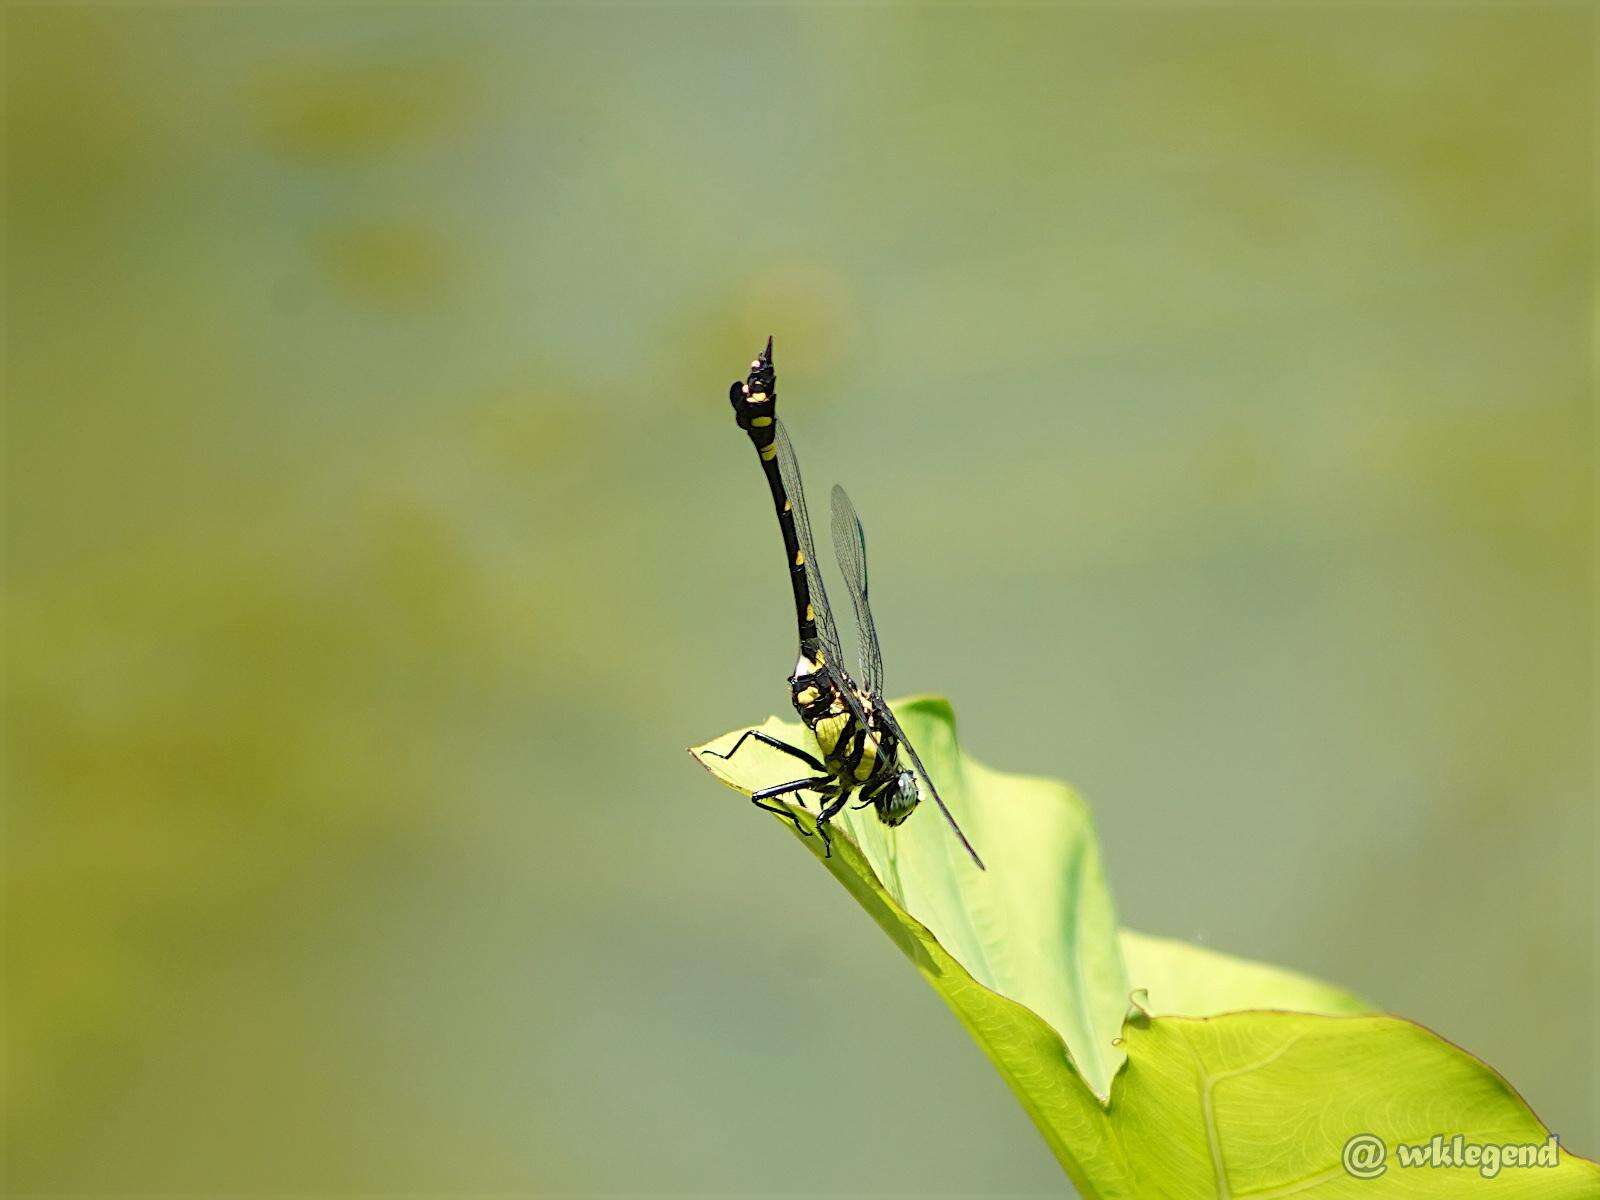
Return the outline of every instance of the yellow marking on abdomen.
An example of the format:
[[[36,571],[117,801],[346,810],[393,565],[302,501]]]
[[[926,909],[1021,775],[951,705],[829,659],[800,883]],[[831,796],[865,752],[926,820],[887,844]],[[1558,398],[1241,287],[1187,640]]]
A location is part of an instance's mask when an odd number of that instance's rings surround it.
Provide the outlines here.
[[[749,423],[754,427],[763,427],[770,426],[773,422],[773,418],[769,416],[764,416],[751,419]]]
[[[748,398],[749,402],[755,404],[761,403],[767,400],[767,394],[764,392],[757,392],[749,394]]]
[[[840,736],[851,718],[848,712],[821,718],[812,728],[819,746],[822,750],[825,757],[832,755],[838,744]]]
[[[806,621],[811,622],[815,620],[815,616],[813,606],[808,603],[805,612],[805,617]],[[819,655],[818,662],[823,661]]]
[[[870,778],[876,763],[877,748],[877,741],[869,734],[863,741],[861,760],[857,765],[854,771],[854,777],[857,782],[865,782]]]
[[[770,444],[759,449],[760,459],[769,461],[775,458],[777,452],[775,444]]]
[[[797,550],[795,555],[794,562],[795,566],[800,566],[804,564],[805,561],[804,550]]]

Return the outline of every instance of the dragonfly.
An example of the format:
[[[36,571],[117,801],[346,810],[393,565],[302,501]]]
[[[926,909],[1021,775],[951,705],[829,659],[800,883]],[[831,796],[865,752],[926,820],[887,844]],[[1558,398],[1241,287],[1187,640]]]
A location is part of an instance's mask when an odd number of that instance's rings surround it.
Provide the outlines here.
[[[802,481],[792,442],[776,413],[776,381],[770,336],[743,381],[734,381],[728,395],[739,427],[745,431],[758,453],[782,533],[798,627],[799,653],[789,684],[793,706],[815,738],[822,758],[757,729],[746,730],[721,758],[731,759],[748,740],[764,744],[803,764],[809,772],[793,780],[756,791],[750,798],[758,807],[791,820],[800,833],[810,836],[798,816],[779,803],[781,798],[808,792],[818,797],[819,813],[814,828],[831,856],[830,822],[858,795],[857,808],[871,807],[884,825],[897,827],[915,811],[925,789],[978,869],[985,866],[940,795],[908,736],[883,698],[883,657],[869,601],[865,534],[857,512],[844,489],[836,485],[831,494],[831,523],[836,555],[855,612],[860,684],[846,671],[844,653],[815,552]]]

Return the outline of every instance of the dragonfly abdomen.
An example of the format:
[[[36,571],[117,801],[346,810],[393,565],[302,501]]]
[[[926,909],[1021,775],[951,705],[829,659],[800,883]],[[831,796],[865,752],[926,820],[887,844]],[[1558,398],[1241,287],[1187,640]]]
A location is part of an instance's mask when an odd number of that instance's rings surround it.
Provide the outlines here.
[[[761,355],[753,361],[746,380],[731,384],[729,398],[739,427],[745,431],[758,453],[780,526],[788,564],[800,643],[814,642],[818,638],[817,620],[810,589],[805,556],[796,528],[794,506],[783,480],[778,462],[775,373],[771,362],[772,345],[770,337]]]

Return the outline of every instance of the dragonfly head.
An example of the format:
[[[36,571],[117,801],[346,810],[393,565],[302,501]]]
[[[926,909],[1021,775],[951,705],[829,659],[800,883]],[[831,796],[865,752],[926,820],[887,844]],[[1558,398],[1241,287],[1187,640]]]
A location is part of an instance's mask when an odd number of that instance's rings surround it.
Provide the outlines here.
[[[894,776],[892,780],[874,799],[875,808],[880,819],[886,825],[897,826],[907,819],[919,802],[918,786],[914,774],[909,771],[901,771]]]

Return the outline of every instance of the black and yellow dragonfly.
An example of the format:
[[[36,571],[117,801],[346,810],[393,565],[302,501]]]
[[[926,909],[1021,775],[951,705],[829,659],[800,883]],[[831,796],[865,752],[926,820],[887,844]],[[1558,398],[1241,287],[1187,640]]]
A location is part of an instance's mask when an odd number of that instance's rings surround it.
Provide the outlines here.
[[[885,826],[898,826],[916,809],[924,787],[978,868],[984,865],[943,801],[906,734],[884,700],[882,654],[869,603],[864,531],[849,496],[837,485],[832,491],[832,529],[837,557],[855,610],[861,680],[859,686],[844,668],[843,651],[816,556],[800,473],[791,441],[777,413],[771,338],[743,381],[733,383],[729,397],[738,423],[756,448],[770,490],[783,537],[798,624],[799,656],[789,683],[794,707],[815,737],[822,759],[754,728],[745,732],[721,758],[731,758],[749,738],[770,746],[805,764],[811,773],[790,782],[756,791],[751,798],[759,807],[790,819],[801,833],[808,833],[797,816],[777,803],[778,798],[809,791],[820,799],[816,831],[831,854],[828,826],[857,792],[860,807],[872,806]]]

